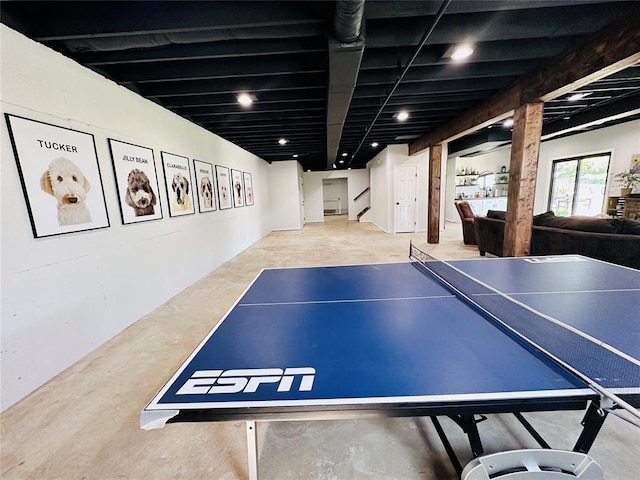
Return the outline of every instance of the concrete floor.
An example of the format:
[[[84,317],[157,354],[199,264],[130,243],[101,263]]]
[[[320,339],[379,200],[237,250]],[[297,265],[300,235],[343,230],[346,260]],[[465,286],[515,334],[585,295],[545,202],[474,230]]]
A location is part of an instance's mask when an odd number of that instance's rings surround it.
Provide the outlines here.
[[[299,231],[273,232],[154,311],[0,415],[2,431],[0,477],[4,479],[214,479],[227,480],[247,478],[245,423],[241,422],[186,424],[171,424],[160,430],[144,431],[138,428],[139,412],[228,309],[262,268],[271,267],[406,261],[409,240],[438,259],[476,258],[478,249],[462,245],[460,225],[450,224],[442,234],[440,245],[427,245],[426,234],[385,234],[371,224],[352,223],[341,217],[327,217],[325,224],[309,224]],[[428,418],[374,419],[259,424],[260,479],[455,479],[455,474]],[[610,415],[590,454],[602,465],[608,480],[639,480],[640,430]],[[495,415],[479,425],[486,452],[537,446],[510,415]],[[554,447],[570,449],[578,435],[581,412],[559,412],[526,415]],[[447,418],[441,420],[464,464],[471,459],[464,435]]]

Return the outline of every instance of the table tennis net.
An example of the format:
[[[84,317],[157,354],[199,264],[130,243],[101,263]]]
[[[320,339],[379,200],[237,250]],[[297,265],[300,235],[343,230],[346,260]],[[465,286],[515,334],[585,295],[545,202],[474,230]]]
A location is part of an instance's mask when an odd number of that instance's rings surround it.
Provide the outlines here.
[[[532,309],[503,293],[497,291],[464,273],[445,261],[435,261],[425,257],[423,252],[411,244],[410,257],[416,266],[426,274],[432,276],[472,308],[480,312],[484,317],[535,353],[562,366],[581,378],[602,395],[613,400],[617,407],[624,408],[640,420],[640,366],[637,360],[627,356],[569,328],[560,322]]]

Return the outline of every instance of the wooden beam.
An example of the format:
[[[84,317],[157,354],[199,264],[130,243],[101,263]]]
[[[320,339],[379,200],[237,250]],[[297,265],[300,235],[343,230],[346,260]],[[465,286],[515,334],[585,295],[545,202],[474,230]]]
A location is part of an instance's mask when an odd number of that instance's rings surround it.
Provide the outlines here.
[[[540,139],[542,128],[544,103],[538,102],[523,105],[515,110],[511,152],[507,210],[503,248],[503,256],[529,256],[533,216],[533,210],[535,195]]]
[[[414,155],[433,145],[447,141],[472,132],[504,117],[523,104],[551,100],[623,69],[640,61],[640,5],[634,13],[621,21],[607,26],[593,40],[552,59],[534,73],[520,81],[511,88],[496,94],[479,105],[420,138],[409,145],[409,155]]]
[[[431,244],[439,244],[439,238],[440,213],[441,179],[442,144],[430,146],[429,155],[429,175],[428,198],[428,223],[427,242]]]

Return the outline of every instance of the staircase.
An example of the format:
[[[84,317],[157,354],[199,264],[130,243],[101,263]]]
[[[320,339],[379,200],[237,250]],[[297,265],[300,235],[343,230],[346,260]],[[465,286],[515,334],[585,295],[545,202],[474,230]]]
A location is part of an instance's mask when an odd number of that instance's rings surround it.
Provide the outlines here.
[[[367,221],[365,216],[367,212],[371,210],[370,203],[370,197],[365,195],[370,192],[370,187],[367,187],[359,194],[354,198],[354,203],[360,203],[361,208],[364,205],[362,209],[357,215],[357,219],[360,223],[360,221]]]

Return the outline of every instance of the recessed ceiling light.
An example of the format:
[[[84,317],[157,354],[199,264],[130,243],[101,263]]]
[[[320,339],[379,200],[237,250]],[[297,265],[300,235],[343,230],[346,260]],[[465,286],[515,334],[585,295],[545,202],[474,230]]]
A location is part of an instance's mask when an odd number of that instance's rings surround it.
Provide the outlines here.
[[[298,158],[298,154],[293,154],[293,158]]]
[[[375,148],[379,146],[379,143],[377,142],[373,142],[369,145],[371,145],[371,147]]]
[[[254,96],[247,93],[241,93],[237,96],[237,100],[242,106],[247,107],[251,105],[256,99]]]
[[[472,54],[474,50],[472,46],[468,44],[464,44],[458,46],[452,54],[451,57],[454,61],[461,61],[467,58]]]
[[[342,157],[346,157],[348,154],[345,152],[344,151],[341,155]]]
[[[341,159],[340,161],[339,159],[339,163],[342,164],[344,163],[344,160]]]
[[[288,140],[284,138],[280,138],[278,141],[279,144],[281,145],[285,145],[289,142]]]
[[[506,128],[513,126],[514,122],[514,120],[513,118],[509,118],[505,120],[502,125]]]
[[[585,97],[591,94],[591,92],[578,92],[568,97],[568,101],[576,101],[580,100]]]
[[[401,111],[394,115],[394,117],[399,121],[404,121],[408,119],[409,117],[409,113],[405,111]]]

